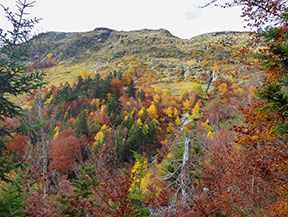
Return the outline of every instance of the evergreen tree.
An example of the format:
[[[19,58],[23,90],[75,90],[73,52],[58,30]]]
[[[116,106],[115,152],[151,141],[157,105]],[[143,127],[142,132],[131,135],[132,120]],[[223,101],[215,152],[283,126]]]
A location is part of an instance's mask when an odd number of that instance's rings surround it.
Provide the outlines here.
[[[121,162],[129,161],[133,155],[133,152],[138,150],[139,146],[141,146],[143,143],[143,135],[141,126],[136,122],[132,125],[132,126],[129,132],[128,138],[126,144],[122,144],[119,148],[118,146],[118,157]]]
[[[129,97],[134,97],[135,99],[137,89],[134,84],[134,82],[132,79],[128,86],[127,93]]]
[[[71,119],[71,107],[69,107],[65,113],[64,118],[65,123],[66,122],[69,121],[70,117]]]
[[[112,113],[116,115],[120,113],[121,109],[122,105],[121,107],[121,102],[119,100],[120,96],[120,92],[119,89],[114,89],[110,99],[109,100],[107,106],[107,110],[108,114],[111,114]]]
[[[63,117],[63,108],[61,103],[57,108],[57,109],[56,113],[54,117],[56,121],[62,121]]]
[[[4,117],[14,117],[21,114],[22,111],[20,106],[18,106],[10,100],[10,95],[18,96],[24,93],[28,93],[42,85],[43,74],[35,72],[26,73],[26,69],[25,62],[29,60],[29,47],[27,43],[32,29],[39,20],[35,18],[33,19],[28,19],[27,16],[26,9],[33,6],[33,2],[17,1],[18,12],[16,13],[11,12],[8,7],[2,6],[8,20],[13,26],[13,30],[6,33],[3,29],[0,29],[0,46],[1,50],[0,61],[0,121],[4,121]],[[3,138],[5,135],[9,134],[9,131],[2,122],[0,125],[0,155],[2,155],[2,149],[5,148],[5,142]]]
[[[144,101],[146,97],[145,96],[145,91],[141,90],[139,93],[139,97],[142,102]]]
[[[85,135],[88,136],[88,130],[87,115],[85,110],[82,110],[80,114],[79,114],[77,119],[74,123],[75,132],[78,139],[81,135]]]

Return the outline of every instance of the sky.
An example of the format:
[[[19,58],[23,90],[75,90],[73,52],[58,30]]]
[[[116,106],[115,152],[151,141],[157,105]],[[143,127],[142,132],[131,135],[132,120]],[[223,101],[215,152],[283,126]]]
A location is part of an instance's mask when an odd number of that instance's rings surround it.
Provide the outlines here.
[[[144,29],[158,29],[163,28],[168,30],[174,35],[183,39],[189,39],[195,36],[209,32],[224,31],[245,31],[244,24],[240,18],[241,8],[237,7],[225,9],[219,7],[211,6],[201,9],[197,6],[199,2],[205,0],[79,0],[36,0],[35,6],[28,10],[32,17],[42,18],[42,21],[36,26],[35,31],[38,32],[56,31],[63,32],[82,32],[91,31],[98,27],[105,27],[116,30],[122,30],[126,31]],[[9,26],[4,17],[3,9],[0,12],[0,28],[7,30]],[[15,9],[15,0],[0,0],[1,4],[8,6],[12,9]]]

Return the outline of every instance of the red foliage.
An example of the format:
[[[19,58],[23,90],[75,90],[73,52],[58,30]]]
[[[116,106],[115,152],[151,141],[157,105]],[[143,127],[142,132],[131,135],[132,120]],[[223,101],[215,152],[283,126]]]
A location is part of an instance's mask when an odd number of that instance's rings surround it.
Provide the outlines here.
[[[11,138],[7,138],[8,141],[10,141],[6,143],[8,149],[7,152],[10,156],[10,154],[17,155],[20,161],[23,161],[25,158],[28,151],[29,143],[29,139],[27,136],[18,134],[18,133],[12,133],[13,139]]]
[[[39,69],[43,70],[43,69],[51,67],[57,64],[57,61],[56,60],[48,59],[47,60],[43,60],[38,62],[30,63],[32,64],[27,65],[27,72],[33,72],[31,71]]]
[[[49,166],[49,169],[54,172],[59,172],[63,174],[70,174],[73,170],[73,166],[76,161],[81,161],[82,159],[82,155],[80,142],[75,136],[75,135],[74,131],[70,128],[66,129],[68,130],[63,130],[51,143],[49,150],[50,158],[52,158],[52,160]]]
[[[113,78],[111,84],[110,91],[113,92],[113,89],[119,89],[121,93],[123,90],[124,85],[123,82],[120,80],[116,80],[118,79]]]
[[[229,111],[229,109],[227,105],[225,105],[220,101],[216,101],[209,105],[203,112],[203,116],[205,119],[206,120],[208,119],[210,123],[214,126],[216,126],[218,125],[220,121],[230,119],[234,116],[231,115],[231,111]]]

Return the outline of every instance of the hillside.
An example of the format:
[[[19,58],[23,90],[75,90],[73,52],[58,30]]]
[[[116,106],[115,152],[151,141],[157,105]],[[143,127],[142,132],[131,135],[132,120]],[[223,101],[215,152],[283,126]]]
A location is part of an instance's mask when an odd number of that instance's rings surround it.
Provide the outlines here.
[[[250,38],[249,33],[231,32],[211,33],[195,37],[189,40],[180,39],[174,36],[166,30],[162,29],[158,30],[143,30],[127,32],[113,30],[105,28],[98,28],[93,31],[84,33],[64,33],[50,32],[41,34],[37,36],[31,41],[32,45],[33,55],[43,60],[47,59],[47,54],[53,54],[52,59],[57,63],[54,67],[47,69],[47,81],[55,85],[71,81],[75,78],[80,75],[81,71],[85,71],[90,75],[97,73],[110,72],[125,73],[129,71],[130,74],[134,73],[139,80],[140,85],[147,82],[155,83],[159,83],[160,86],[166,87],[165,82],[171,89],[176,81],[184,80],[187,82],[196,79],[204,79],[208,77],[213,68],[220,72],[219,76],[224,69],[232,73],[245,71],[244,63],[239,61],[238,55],[244,51],[244,46]],[[151,80],[151,75],[156,78]],[[251,58],[251,49],[249,54]]]
[[[0,182],[0,186],[9,186],[0,195],[5,199],[14,201],[25,191],[20,200],[24,205],[13,205],[13,208],[31,216],[197,216],[265,216],[267,204],[271,204],[270,212],[285,210],[285,201],[282,197],[286,190],[287,143],[285,129],[287,97],[283,91],[287,82],[279,80],[284,69],[274,63],[285,58],[274,59],[270,57],[264,42],[250,43],[253,39],[249,33],[231,32],[209,33],[185,40],[173,36],[166,30],[145,30],[122,32],[97,27],[94,31],[83,33],[63,33],[49,32],[38,35],[30,41],[32,62],[27,62],[27,72],[44,71],[47,85],[27,96],[16,99],[22,102],[25,115],[14,118],[5,117],[5,127],[18,129],[4,137],[8,147],[5,153],[15,164],[19,162],[23,166],[5,173],[10,179],[20,179],[17,188],[6,180]],[[267,61],[268,69],[260,65],[260,57]],[[275,81],[276,86],[271,86],[270,81]],[[263,92],[259,91],[266,84]],[[14,194],[18,196],[11,199]]]

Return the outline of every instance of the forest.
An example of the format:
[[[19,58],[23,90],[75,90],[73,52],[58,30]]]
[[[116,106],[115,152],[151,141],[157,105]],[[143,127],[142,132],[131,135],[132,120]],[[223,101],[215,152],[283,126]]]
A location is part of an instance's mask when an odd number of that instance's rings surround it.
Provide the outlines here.
[[[210,41],[204,48],[189,49],[187,64],[199,64],[200,72],[193,78],[186,78],[182,69],[171,69],[168,74],[157,72],[163,63],[162,56],[169,56],[169,61],[180,61],[187,57],[184,51],[189,43],[177,38],[175,46],[184,47],[181,52],[175,48],[172,54],[163,48],[154,47],[147,61],[136,55],[129,54],[105,56],[105,64],[110,66],[100,73],[89,72],[81,67],[75,69],[77,75],[75,79],[70,78],[63,82],[49,81],[49,74],[61,67],[61,62],[77,53],[77,47],[65,45],[70,54],[64,52],[52,53],[47,47],[47,54],[35,55],[40,45],[31,41],[30,33],[39,19],[26,18],[28,12],[35,2],[26,0],[17,0],[18,10],[17,14],[1,4],[8,20],[13,24],[13,31],[0,31],[0,216],[86,216],[118,217],[123,216],[164,216],[168,217],[215,216],[288,216],[288,23],[288,6],[286,0],[233,0],[221,6],[226,7],[242,5],[244,17],[248,26],[258,30],[249,34],[249,40],[240,46],[233,45],[230,39]],[[134,42],[123,42],[125,48],[130,44],[137,51],[141,40]],[[65,76],[69,77],[73,73],[64,71]],[[217,0],[210,0],[208,4],[214,4]],[[91,45],[87,35],[85,43]],[[100,29],[107,32],[112,35],[110,30]]]

